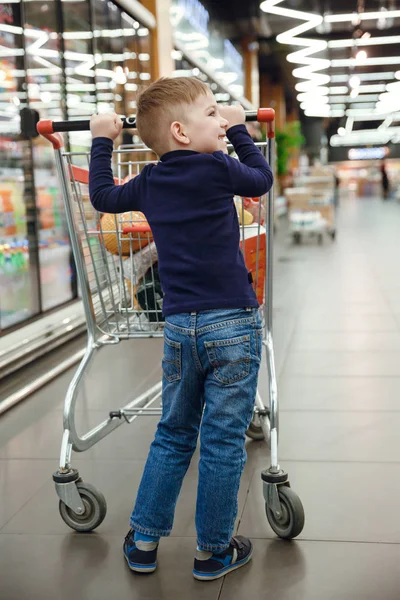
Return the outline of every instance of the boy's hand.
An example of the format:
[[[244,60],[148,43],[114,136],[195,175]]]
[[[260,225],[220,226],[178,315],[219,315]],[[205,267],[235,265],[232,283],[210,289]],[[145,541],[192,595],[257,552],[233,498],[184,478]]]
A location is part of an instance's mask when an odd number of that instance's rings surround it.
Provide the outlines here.
[[[245,113],[243,107],[240,105],[232,105],[228,106],[224,105],[219,105],[219,112],[222,117],[228,121],[227,129],[236,125],[245,123]]]
[[[100,137],[105,137],[110,139],[113,141],[118,137],[123,127],[123,123],[117,114],[98,114],[92,116],[90,120],[90,128],[93,138]]]

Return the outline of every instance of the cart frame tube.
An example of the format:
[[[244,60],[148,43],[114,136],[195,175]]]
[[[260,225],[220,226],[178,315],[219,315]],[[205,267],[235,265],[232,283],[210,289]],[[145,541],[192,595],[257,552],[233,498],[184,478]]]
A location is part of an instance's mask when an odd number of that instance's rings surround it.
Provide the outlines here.
[[[274,224],[274,185],[269,192],[267,198],[267,222],[268,226],[267,241],[267,264],[265,284],[265,327],[264,344],[266,348],[269,379],[270,423],[271,430],[270,433],[271,465],[270,472],[279,472],[278,455],[278,430],[279,426],[278,409],[278,397],[274,355],[273,338],[273,246]],[[274,138],[270,138],[268,145],[268,163],[272,165],[273,161],[275,146]]]

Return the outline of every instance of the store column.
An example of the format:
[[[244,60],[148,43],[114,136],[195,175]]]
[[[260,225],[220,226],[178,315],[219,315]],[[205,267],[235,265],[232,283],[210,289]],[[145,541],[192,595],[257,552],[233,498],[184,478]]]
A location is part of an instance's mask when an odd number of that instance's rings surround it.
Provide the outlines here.
[[[174,69],[174,63],[171,55],[173,48],[172,29],[170,19],[170,14],[171,0],[141,0],[143,5],[153,14],[156,20],[156,27],[153,31],[152,40],[152,53],[153,57],[152,68],[152,77],[153,81],[160,77],[170,77]]]
[[[283,84],[279,82],[271,82],[267,74],[262,72],[260,79],[260,105],[264,107],[272,107],[275,111],[275,119],[276,129],[281,130],[285,127],[286,121],[286,106],[284,88]]]
[[[243,38],[241,45],[245,78],[244,93],[244,97],[246,98],[256,107],[260,107],[260,86],[259,75],[258,52],[259,47],[258,42],[249,38]]]

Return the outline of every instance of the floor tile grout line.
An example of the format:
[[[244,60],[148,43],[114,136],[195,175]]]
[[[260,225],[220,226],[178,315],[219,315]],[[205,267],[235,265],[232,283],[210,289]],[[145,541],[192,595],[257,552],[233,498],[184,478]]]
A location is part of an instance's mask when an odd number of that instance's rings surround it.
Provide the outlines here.
[[[365,460],[355,459],[351,460],[345,459],[318,459],[306,458],[302,459],[294,458],[287,458],[280,456],[280,462],[321,464],[346,464],[350,465],[355,464],[388,465],[396,465],[400,464],[400,460]],[[22,457],[2,459],[0,456],[0,463],[10,461],[49,461],[52,459],[38,458],[20,458]],[[108,462],[113,463],[133,463],[138,462],[127,458],[121,458],[117,457],[114,459],[104,459]],[[265,460],[262,456],[253,459],[258,461]],[[142,458],[142,463],[146,462],[146,458]],[[104,462],[103,459],[99,459],[99,462]],[[51,477],[49,477],[45,483],[47,483]],[[77,462],[84,462],[83,461],[75,461]]]
[[[38,489],[30,496],[26,500],[22,506],[4,523],[0,527],[0,535],[2,530],[3,529],[20,513],[20,511],[24,509],[27,504],[46,486],[48,482],[51,478],[49,476],[42,485],[40,485]]]
[[[322,539],[314,538],[299,537],[289,541],[289,543],[303,542],[333,544],[352,544],[373,545],[400,546],[400,541],[396,542],[386,541],[379,541],[357,540],[335,539],[326,538]],[[269,538],[263,537],[258,537],[253,535],[252,538],[254,540],[271,540],[280,541],[283,543],[287,543],[287,540],[280,540],[280,538],[274,537]]]
[[[284,409],[280,408],[280,413],[306,412],[321,413],[344,413],[348,414],[371,413],[386,413],[399,413],[400,409],[352,409],[339,408],[337,409],[327,409],[305,408],[290,408]]]
[[[334,539],[327,538],[325,539],[299,537],[289,542],[287,540],[283,540],[273,535],[270,537],[259,537],[255,535],[250,536],[252,540],[261,540],[275,542],[279,542],[283,544],[309,543],[324,544],[345,544],[393,546],[400,546],[400,542],[390,541],[381,541]],[[60,533],[56,533],[0,532],[0,537],[12,537],[20,536],[33,537],[56,538],[71,536],[80,537],[84,539],[92,539],[94,544],[98,538],[124,539],[124,533],[119,534],[103,533],[99,532],[95,535],[92,533],[81,533],[77,534],[71,531],[66,530],[66,532]],[[196,535],[181,535],[177,536],[169,536],[169,539],[189,539],[196,540]]]
[[[326,379],[327,377],[331,377],[331,379],[337,379],[346,378],[346,379],[350,377],[356,380],[361,384],[364,380],[364,375],[360,376],[361,375],[348,375],[344,376],[330,375],[332,376],[326,375],[313,374],[305,375],[299,375],[293,374],[295,375],[289,375],[286,382],[298,379],[308,379],[313,380]],[[400,375],[396,374],[397,375],[382,375],[384,376],[377,375],[371,376],[378,379],[382,378],[385,379],[391,379],[397,382],[396,383],[400,382]]]

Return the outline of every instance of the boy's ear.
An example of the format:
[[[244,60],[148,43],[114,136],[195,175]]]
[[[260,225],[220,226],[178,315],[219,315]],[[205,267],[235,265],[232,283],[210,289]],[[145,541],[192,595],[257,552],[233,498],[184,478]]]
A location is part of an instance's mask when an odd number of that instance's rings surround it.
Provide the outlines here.
[[[170,129],[171,133],[174,139],[179,143],[186,145],[190,143],[190,139],[186,133],[186,129],[184,125],[178,121],[175,121],[171,124]]]

